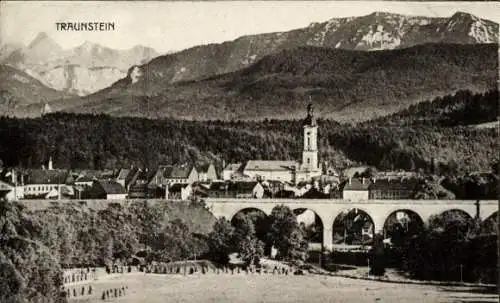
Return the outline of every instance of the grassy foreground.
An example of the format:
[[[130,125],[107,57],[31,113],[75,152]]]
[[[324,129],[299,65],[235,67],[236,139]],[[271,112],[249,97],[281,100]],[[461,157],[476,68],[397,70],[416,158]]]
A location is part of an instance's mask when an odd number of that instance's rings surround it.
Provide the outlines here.
[[[393,302],[401,303],[406,302],[498,302],[498,295],[471,288],[459,287],[442,287],[422,285],[410,285],[386,283],[373,281],[349,279],[337,277],[312,275],[303,276],[265,275],[240,273],[218,275],[211,273],[204,275],[198,274],[185,276],[181,275],[172,275],[133,273],[124,275],[113,276],[100,280],[96,288],[114,287],[113,285],[128,285],[127,295],[108,301],[137,303],[144,302],[152,303],[161,302],[285,302]],[[104,302],[99,298],[80,300],[71,300],[75,302]]]

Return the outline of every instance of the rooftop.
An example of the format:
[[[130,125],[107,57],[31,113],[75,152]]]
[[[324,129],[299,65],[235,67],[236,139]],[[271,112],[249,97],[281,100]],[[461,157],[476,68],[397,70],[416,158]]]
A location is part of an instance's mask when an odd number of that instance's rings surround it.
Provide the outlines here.
[[[249,171],[289,171],[294,169],[298,167],[298,163],[295,161],[268,160],[249,160],[246,164],[244,170]]]
[[[183,179],[188,178],[193,168],[193,165],[184,165],[178,166],[170,165],[166,165],[164,166],[160,166],[158,169],[162,171],[164,177],[170,179]]]
[[[125,194],[127,193],[124,187],[120,184],[114,181],[108,181],[100,180],[102,181],[98,181],[100,185],[106,193],[107,194]]]
[[[26,171],[26,177],[25,184],[64,184],[68,182],[69,174],[69,170],[49,170],[35,169],[31,169]]]
[[[398,190],[414,190],[417,185],[419,184],[419,180],[415,178],[400,178],[396,179],[374,179],[370,186],[370,190],[385,190],[389,189]]]
[[[345,185],[343,190],[360,191],[368,191],[370,186],[370,180],[366,178],[359,179],[357,178],[350,178]]]
[[[225,170],[231,171],[235,171],[239,169],[242,165],[242,163],[231,163],[227,165],[224,169]]]
[[[131,169],[123,168],[125,169],[120,169],[119,173],[117,177],[118,180],[125,180],[127,178],[131,171]]]

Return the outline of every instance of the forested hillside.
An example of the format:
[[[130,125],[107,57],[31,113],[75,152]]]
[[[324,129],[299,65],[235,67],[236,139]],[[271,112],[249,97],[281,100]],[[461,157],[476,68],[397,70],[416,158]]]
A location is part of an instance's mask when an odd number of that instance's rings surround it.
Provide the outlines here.
[[[399,112],[365,123],[365,125],[384,125],[397,126],[414,125],[445,126],[472,125],[493,121],[497,121],[499,117],[499,97],[498,90],[492,90],[482,94],[474,94],[466,90],[461,90],[455,94],[442,97],[438,97],[433,100],[426,101],[419,103]]]
[[[103,115],[81,115],[58,113],[34,119],[0,118],[0,158],[8,166],[39,167],[52,157],[57,168],[92,168],[97,169],[127,167],[133,164],[140,167],[155,168],[158,164],[189,162],[213,162],[220,166],[225,159],[226,163],[251,159],[299,159],[302,148],[302,128],[300,120],[265,120],[258,122],[189,121],[164,119],[154,120],[139,118],[120,118]],[[364,163],[384,169],[397,169],[433,171],[448,173],[487,170],[498,156],[498,135],[495,129],[478,129],[464,125],[490,121],[498,115],[498,91],[475,95],[464,91],[451,96],[420,104],[389,117],[355,125],[338,123],[330,120],[319,120],[319,143],[321,160],[329,162],[340,168],[357,163]]]
[[[201,120],[251,120],[267,118],[272,119],[296,119],[302,117],[305,103],[311,97],[317,110],[321,111],[324,118],[345,122],[364,121],[396,112],[418,102],[437,96],[452,94],[461,89],[468,89],[474,92],[482,92],[497,87],[498,71],[498,44],[471,45],[439,44],[429,44],[403,49],[368,52],[315,47],[303,47],[284,50],[264,57],[247,68],[223,75],[191,81],[172,83],[154,77],[166,73],[160,68],[143,71],[144,78],[132,84],[131,76],[119,81],[112,86],[93,95],[71,100],[55,101],[50,104],[54,110],[78,113],[105,113],[116,116],[130,116]]]

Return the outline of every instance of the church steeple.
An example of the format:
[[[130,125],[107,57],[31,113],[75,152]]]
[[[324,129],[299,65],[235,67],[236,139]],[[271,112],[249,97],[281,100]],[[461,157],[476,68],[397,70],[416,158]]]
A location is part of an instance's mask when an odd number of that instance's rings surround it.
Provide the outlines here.
[[[307,170],[313,171],[318,169],[318,160],[317,137],[317,130],[318,128],[313,113],[313,108],[310,102],[307,107],[307,116],[304,121],[303,125],[304,129],[304,146],[302,154],[302,167]]]
[[[305,120],[304,121],[304,125],[312,126],[316,125],[316,120],[313,114],[313,108],[312,103],[309,103],[307,107],[307,116]]]

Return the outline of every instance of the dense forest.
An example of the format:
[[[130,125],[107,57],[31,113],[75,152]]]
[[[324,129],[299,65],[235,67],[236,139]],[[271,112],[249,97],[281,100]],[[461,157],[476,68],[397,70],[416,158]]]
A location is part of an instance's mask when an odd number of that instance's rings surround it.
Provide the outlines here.
[[[67,268],[110,265],[114,262],[128,263],[132,256],[140,255],[147,260],[174,261],[194,258],[195,254],[201,255],[208,251],[207,236],[211,230],[215,219],[202,203],[194,201],[188,204],[166,202],[162,204],[150,205],[145,202],[136,202],[127,207],[123,207],[119,204],[111,204],[105,209],[96,211],[76,203],[56,206],[43,210],[32,211],[15,202],[0,201],[0,278],[1,285],[0,302],[65,302],[65,297],[60,296],[62,281],[62,269]]]
[[[190,162],[214,162],[220,169],[223,159],[226,163],[253,159],[299,159],[302,148],[302,125],[300,120],[268,120],[248,122],[198,121],[172,120],[168,119],[154,120],[142,118],[120,118],[103,115],[80,115],[64,113],[56,113],[33,119],[0,118],[0,157],[6,166],[39,167],[52,157],[57,168],[90,168],[97,169],[127,167],[133,164],[139,167],[153,168],[160,164]],[[443,97],[411,107],[392,116],[358,124],[340,124],[331,120],[319,120],[319,138],[320,158],[341,169],[356,164],[367,164],[382,169],[393,169],[418,170],[446,175],[485,170],[489,171],[498,158],[498,136],[496,128],[478,128],[467,125],[494,121],[498,115],[498,90],[478,95],[463,90],[452,96]]]
[[[440,280],[478,282],[496,284],[498,278],[497,269],[497,227],[498,223],[496,213],[482,222],[475,219],[468,218],[452,211],[431,217],[425,226],[416,228],[411,223],[405,227],[400,223],[396,224],[391,234],[393,246],[385,252],[386,265],[392,262],[394,266],[402,270],[413,278],[425,280]]]

